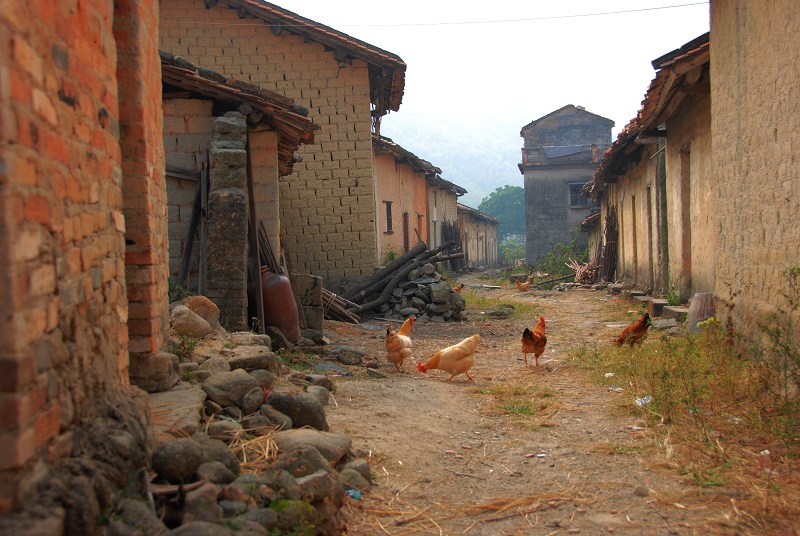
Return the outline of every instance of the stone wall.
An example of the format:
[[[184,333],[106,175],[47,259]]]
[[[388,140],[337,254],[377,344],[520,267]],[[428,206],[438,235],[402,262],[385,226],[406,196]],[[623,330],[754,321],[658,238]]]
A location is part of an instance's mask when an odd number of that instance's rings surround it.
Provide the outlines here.
[[[91,504],[93,488],[65,488],[64,495],[47,485],[60,463],[77,449],[87,454],[83,475],[92,473],[92,449],[86,447],[86,434],[75,433],[78,426],[94,421],[110,407],[126,408],[133,454],[121,464],[135,464],[147,450],[142,437],[132,430],[146,419],[128,384],[128,322],[130,316],[131,347],[153,349],[164,338],[166,296],[166,221],[162,190],[151,186],[163,185],[163,156],[160,140],[160,72],[155,41],[159,4],[144,0],[133,7],[122,3],[88,0],[80,4],[21,2],[5,3],[0,13],[0,216],[0,274],[0,416],[0,514],[43,500],[42,489],[53,502],[68,506],[70,493]],[[65,523],[64,510],[52,509],[57,525]],[[123,197],[123,186],[136,195]],[[125,238],[136,242],[126,251]],[[126,284],[126,262],[132,267]]]
[[[214,120],[210,159],[210,182],[208,206],[208,228],[207,251],[208,278],[206,296],[220,308],[220,323],[229,330],[246,330],[248,326],[247,275],[249,206],[247,188],[247,154],[246,150],[247,128],[244,116],[237,112],[230,112]]]
[[[797,224],[800,205],[797,148],[800,144],[800,66],[797,60],[800,47],[800,17],[795,0],[777,0],[770,2],[755,2],[744,0],[711,0],[711,131],[713,152],[712,175],[714,179],[719,232],[716,244],[717,257],[715,294],[720,298],[734,301],[732,313],[736,326],[751,333],[757,331],[757,321],[766,313],[787,306],[779,292],[786,287],[781,272],[800,262],[800,228]]]
[[[290,97],[309,110],[309,118],[321,128],[315,134],[315,143],[301,147],[302,162],[295,164],[294,173],[281,179],[281,220],[287,258],[293,269],[321,276],[327,281],[372,273],[376,264],[376,244],[369,85],[367,64],[360,60],[337,62],[333,52],[314,42],[304,42],[302,37],[285,33],[276,35],[258,19],[240,17],[222,3],[207,11],[202,0],[164,0],[162,4],[161,47],[198,64]]]

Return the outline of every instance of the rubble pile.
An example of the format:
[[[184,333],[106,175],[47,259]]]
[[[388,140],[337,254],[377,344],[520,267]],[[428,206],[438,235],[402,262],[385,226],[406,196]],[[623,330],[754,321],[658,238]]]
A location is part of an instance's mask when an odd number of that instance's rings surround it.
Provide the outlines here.
[[[466,306],[464,298],[453,290],[450,284],[442,279],[442,275],[438,273],[434,264],[428,263],[417,269],[411,271],[407,276],[407,280],[392,291],[390,301],[380,306],[378,310],[384,317],[391,318],[404,319],[412,315],[418,318],[426,318],[433,322],[458,321],[464,318]]]

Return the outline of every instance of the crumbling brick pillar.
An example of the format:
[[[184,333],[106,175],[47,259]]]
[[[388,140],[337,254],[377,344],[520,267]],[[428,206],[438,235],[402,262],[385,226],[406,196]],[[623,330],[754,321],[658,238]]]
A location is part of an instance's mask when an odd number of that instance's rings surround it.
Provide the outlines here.
[[[237,112],[229,112],[214,121],[210,154],[210,189],[208,205],[207,278],[207,296],[218,305],[220,312],[220,321],[227,329],[247,329],[247,270],[249,213],[247,190],[247,126],[244,115]]]
[[[157,48],[157,37],[149,25],[140,23],[142,19],[132,16],[115,22],[115,31],[128,46],[120,47],[117,70],[120,102],[127,104],[120,111],[120,143],[122,159],[122,186],[125,223],[127,297],[129,302],[128,325],[131,382],[141,386],[151,376],[166,377],[159,387],[165,389],[177,382],[177,360],[169,354],[162,353],[169,336],[168,290],[168,223],[163,141],[162,137],[163,111],[156,103],[160,102],[161,72],[158,54],[141,55],[140,48],[146,46]],[[120,11],[142,9],[134,4],[122,1]]]

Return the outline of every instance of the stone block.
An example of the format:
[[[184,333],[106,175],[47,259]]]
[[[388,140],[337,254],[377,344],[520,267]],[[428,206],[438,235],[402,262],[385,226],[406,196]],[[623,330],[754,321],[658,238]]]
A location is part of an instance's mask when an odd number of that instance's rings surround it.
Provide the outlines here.
[[[245,188],[247,176],[246,174],[247,154],[245,150],[229,149],[212,149],[210,152],[210,160],[211,164],[210,173],[210,188],[211,192],[222,189],[229,188]]]
[[[131,382],[149,393],[165,391],[174,386],[178,381],[179,361],[176,355],[164,352],[155,354],[131,356],[129,372]]]

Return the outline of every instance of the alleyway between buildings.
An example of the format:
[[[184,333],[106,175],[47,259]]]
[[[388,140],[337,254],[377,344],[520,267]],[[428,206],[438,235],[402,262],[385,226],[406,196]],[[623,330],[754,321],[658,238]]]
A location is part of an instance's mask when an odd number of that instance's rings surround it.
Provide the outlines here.
[[[535,303],[535,315],[525,321],[489,318],[468,304],[469,320],[462,323],[417,323],[413,329],[414,355],[402,374],[385,362],[383,344],[384,323],[376,319],[358,326],[326,322],[326,333],[338,342],[362,347],[369,355],[382,358],[381,379],[360,372],[336,381],[335,403],[327,409],[332,430],[347,433],[370,460],[376,485],[358,501],[349,501],[349,534],[671,534],[712,532],[737,516],[730,494],[720,487],[710,491],[688,484],[668,457],[670,445],[657,439],[629,389],[611,390],[613,376],[603,386],[590,379],[573,355],[581,345],[608,345],[636,305],[608,292],[583,289],[520,292],[505,285],[502,289],[473,291],[510,303]],[[482,337],[473,372],[475,384],[462,375],[447,383],[445,372],[418,373],[414,364],[476,332]],[[524,327],[533,327],[540,313],[546,318],[548,343],[538,368],[523,366],[519,338]],[[474,278],[464,280],[469,288],[487,282]]]

